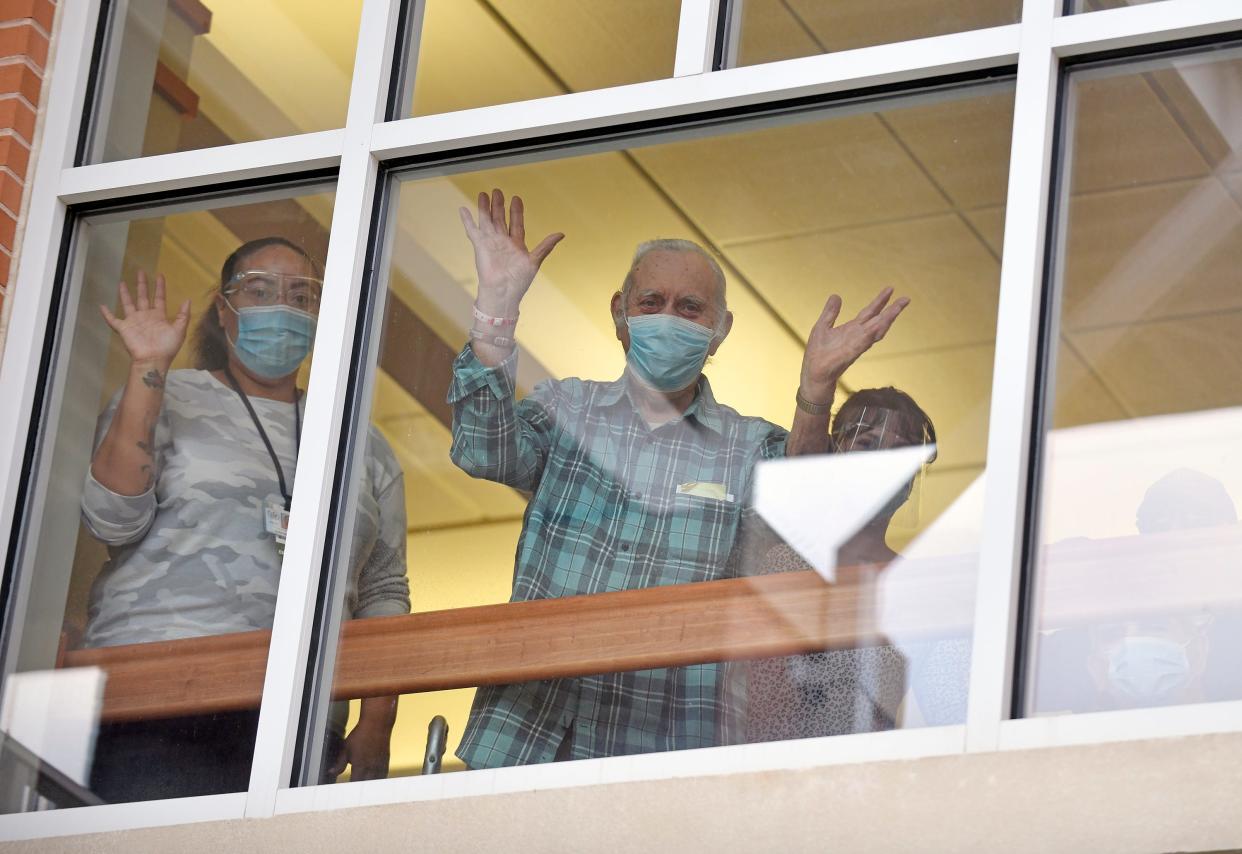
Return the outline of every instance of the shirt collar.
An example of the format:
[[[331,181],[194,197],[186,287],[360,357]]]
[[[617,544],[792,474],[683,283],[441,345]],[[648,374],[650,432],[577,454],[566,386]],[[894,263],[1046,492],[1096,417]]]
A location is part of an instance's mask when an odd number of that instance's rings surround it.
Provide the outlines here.
[[[715,399],[706,375],[700,375],[695,396],[690,405],[683,414],[683,419],[689,418],[723,436],[724,428],[720,406]],[[623,373],[618,379],[605,385],[597,397],[598,405],[605,407],[610,407],[630,402],[627,394],[628,374]]]

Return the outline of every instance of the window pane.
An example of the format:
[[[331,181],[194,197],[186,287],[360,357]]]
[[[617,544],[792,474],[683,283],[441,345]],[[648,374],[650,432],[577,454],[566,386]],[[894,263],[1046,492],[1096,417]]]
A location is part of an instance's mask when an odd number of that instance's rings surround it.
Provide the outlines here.
[[[329,611],[377,618],[347,622],[325,682],[338,700],[371,697],[367,727],[385,729],[401,692],[387,774],[419,774],[432,719],[448,719],[444,770],[929,725],[964,722],[1013,89],[1000,82],[758,122],[625,149],[466,172],[412,174],[397,185],[384,300],[373,318],[377,339],[350,488],[357,519]],[[771,463],[792,420],[804,344],[830,293],[842,294],[847,322],[888,283],[913,300],[884,340],[847,371],[836,399],[838,453]],[[495,187],[521,193],[528,244],[565,231],[521,303],[516,369],[484,367],[468,336],[508,337],[512,324],[477,320],[472,311],[479,274],[458,208],[477,216],[477,193]],[[686,244],[654,249],[636,268],[629,295],[616,298],[638,244],[656,237],[691,239],[723,266],[732,324],[697,385],[706,340],[723,332],[716,279],[705,256]],[[307,780],[333,779],[342,768],[343,710],[323,708],[307,748],[324,758]],[[663,316],[692,341],[682,357],[660,356],[681,337],[643,338],[628,362],[620,341]],[[392,617],[404,604],[374,591],[405,566],[415,614]],[[649,410],[651,383],[685,389],[671,415]],[[482,313],[501,319],[507,310],[479,302]],[[368,717],[355,701],[350,726]]]
[[[630,0],[624,4],[605,0],[425,0],[412,97],[407,115],[427,115],[672,77],[681,0]]]
[[[1232,94],[1242,85],[1242,54],[1233,48],[1076,69],[1067,81],[1065,175],[1060,191],[1061,228],[1055,265],[1060,327],[1053,348],[1055,382],[1044,459],[1041,525],[1027,713],[1080,712],[1242,698],[1236,658],[1242,623],[1235,575],[1242,552],[1236,507],[1242,492],[1242,409],[1238,274],[1242,241],[1242,140]]]
[[[112,14],[125,17],[114,22],[99,90],[88,162],[111,161],[336,128],[344,125],[357,39],[361,0],[340,0],[316,5],[313,15],[297,0],[212,0],[205,5],[197,0],[133,0],[112,5]]]
[[[26,510],[0,720],[0,778],[5,812],[42,808],[41,794],[60,807],[246,790],[281,563],[279,530],[292,489],[307,372],[333,200],[330,186],[136,213],[96,215],[80,222],[69,275],[33,497]],[[72,781],[70,797],[47,788],[59,773]]]
[[[1016,23],[1020,20],[1021,0],[888,0],[881,15],[874,4],[865,0],[740,0],[740,30],[738,36],[736,65],[747,65],[826,53]]]

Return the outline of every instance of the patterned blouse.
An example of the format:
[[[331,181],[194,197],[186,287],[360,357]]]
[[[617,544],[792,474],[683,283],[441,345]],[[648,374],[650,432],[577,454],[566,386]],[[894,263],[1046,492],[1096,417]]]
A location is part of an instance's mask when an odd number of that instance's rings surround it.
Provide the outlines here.
[[[866,646],[748,662],[740,666],[746,689],[745,741],[752,742],[883,731],[901,727],[901,704],[910,686],[927,726],[964,723],[970,654],[970,638],[955,638],[902,644],[900,649],[878,634]],[[781,542],[762,551],[763,558],[744,568],[757,575],[807,570],[811,567],[789,546]]]

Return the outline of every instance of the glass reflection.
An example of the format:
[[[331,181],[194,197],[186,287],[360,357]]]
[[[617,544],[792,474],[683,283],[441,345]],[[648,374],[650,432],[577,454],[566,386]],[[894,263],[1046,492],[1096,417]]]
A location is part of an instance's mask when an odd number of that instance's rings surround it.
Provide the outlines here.
[[[1061,311],[1053,361],[1056,381],[1043,473],[1033,652],[1025,706],[1030,714],[1111,710],[1242,698],[1234,653],[1242,617],[1233,579],[1242,563],[1242,535],[1235,508],[1242,492],[1238,376],[1242,363],[1236,331],[1238,249],[1242,232],[1241,134],[1231,103],[1242,82],[1242,54],[1235,45],[1122,63],[1106,63],[1075,70],[1067,84],[1069,123],[1057,267]],[[1124,135],[1142,139],[1142,145],[1125,151]]]
[[[416,5],[416,14],[421,14],[412,89],[406,115],[428,115],[672,77],[681,0],[628,0],[624,4],[602,0],[425,0]]]
[[[882,14],[876,14],[876,6],[863,0],[734,0],[732,16],[738,33],[734,65],[747,65],[859,48],[1016,23],[1020,18],[1021,0],[887,0]]]
[[[751,662],[746,668],[745,741],[758,741],[888,730],[899,726],[899,710],[907,689],[907,657],[880,632],[874,605],[880,577],[898,555],[888,544],[888,532],[895,516],[907,506],[918,508],[914,494],[921,479],[921,472],[890,493],[879,511],[846,538],[835,550],[840,583],[854,588],[860,604],[855,613],[855,646],[807,655]],[[926,446],[926,453],[919,458],[934,462],[935,429],[930,418],[909,395],[891,387],[856,391],[839,410],[833,421],[831,436],[836,454],[848,454]],[[743,563],[738,572],[749,575],[806,570],[813,567],[794,547],[779,541],[754,556],[755,546],[744,533],[734,556]],[[834,528],[839,523],[829,516],[820,523]],[[750,536],[759,541],[767,538],[757,531]],[[847,488],[834,478],[834,489]]]
[[[136,216],[102,214],[83,219],[67,288],[68,316],[43,443],[42,492],[27,517],[19,580],[22,606],[14,625],[0,714],[3,809],[8,811],[243,791],[248,784],[265,657],[278,588],[304,406],[303,393],[318,313],[318,293],[332,194],[271,194],[267,200]],[[403,561],[386,573],[383,597],[407,607]],[[361,574],[363,599],[375,599],[374,571]],[[404,548],[404,522],[397,520],[394,547]]]
[[[744,738],[746,696],[739,661],[890,646],[906,668],[882,706],[894,727],[961,723],[973,606],[1012,90],[1000,80],[848,112],[784,118],[625,149],[445,174],[416,173],[401,181],[387,266],[369,416],[389,440],[406,475],[413,617],[393,619],[394,638],[409,625],[408,682],[422,692],[403,695],[394,738],[393,775],[423,769],[431,720],[442,715],[449,727],[442,771],[726,743]],[[828,390],[802,384],[807,342],[829,325],[826,298],[841,295],[837,328],[858,329],[854,317],[888,286],[913,299],[880,340],[837,377],[836,401],[858,388],[901,388],[935,424],[937,458],[929,467],[892,444],[897,433],[922,445],[923,429],[883,406],[847,412],[836,442],[859,453],[821,453],[785,461],[809,516],[794,529],[813,534],[848,513],[858,523],[830,553],[893,501],[903,505],[871,547],[883,569],[864,579],[844,564],[831,581],[814,571],[741,576],[733,545],[761,474],[755,463],[797,426],[797,393],[821,425],[813,434],[829,452]],[[653,604],[634,621],[652,620],[628,648],[592,617],[551,642],[537,629],[504,628],[507,614],[594,612],[603,596],[633,594]],[[351,632],[328,630],[339,642],[327,696],[364,696],[372,672]],[[689,611],[684,597],[733,596],[741,590],[747,617],[726,607]],[[679,407],[645,393],[638,383],[669,388]],[[688,638],[714,638],[687,654]],[[463,665],[450,673],[439,668],[449,656]]]
[[[362,0],[340,0],[315,5],[313,13],[294,0],[130,0],[112,4],[108,14],[116,15],[105,46],[105,64],[99,83],[88,162],[104,162],[278,137],[340,127],[344,125]]]

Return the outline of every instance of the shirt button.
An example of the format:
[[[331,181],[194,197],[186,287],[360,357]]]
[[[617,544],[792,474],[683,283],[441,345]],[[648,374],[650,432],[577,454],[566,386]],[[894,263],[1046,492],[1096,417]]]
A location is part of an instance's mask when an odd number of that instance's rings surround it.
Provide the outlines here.
[[[627,552],[631,549],[630,548],[629,544],[622,544],[620,548],[622,552]]]
[[[643,496],[642,492],[638,491],[632,492],[632,498],[635,500],[641,500]]]

